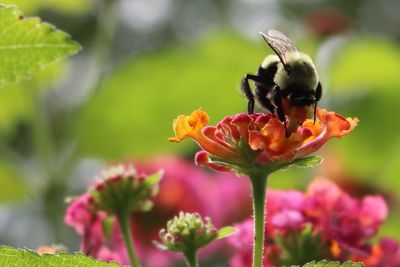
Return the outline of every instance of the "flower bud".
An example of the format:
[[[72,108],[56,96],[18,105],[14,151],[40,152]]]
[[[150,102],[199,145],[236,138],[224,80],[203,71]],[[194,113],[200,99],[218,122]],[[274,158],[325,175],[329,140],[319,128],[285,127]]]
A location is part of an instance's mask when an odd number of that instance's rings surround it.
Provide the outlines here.
[[[167,228],[160,231],[160,238],[165,248],[173,251],[180,252],[191,250],[196,250],[207,245],[218,238],[218,231],[212,224],[210,218],[206,217],[204,221],[198,213],[188,213],[180,212],[179,216],[175,216],[174,218],[167,222]]]
[[[155,196],[158,192],[158,183],[162,175],[162,171],[149,176],[138,174],[132,165],[123,165],[121,164],[105,170],[100,174],[98,181],[90,192],[91,197],[90,201],[91,201],[95,210],[107,212],[109,214],[120,214],[121,212],[144,211],[149,211],[152,207],[151,197]]]

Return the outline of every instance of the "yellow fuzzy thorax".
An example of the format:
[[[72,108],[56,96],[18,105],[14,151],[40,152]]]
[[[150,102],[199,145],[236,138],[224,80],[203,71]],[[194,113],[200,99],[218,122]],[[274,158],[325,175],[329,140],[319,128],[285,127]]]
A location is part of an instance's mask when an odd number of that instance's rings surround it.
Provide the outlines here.
[[[315,66],[310,57],[306,54],[299,52],[293,52],[286,55],[286,57],[291,68],[290,75],[285,71],[282,63],[279,63],[277,72],[274,78],[274,82],[282,89],[294,83],[299,84],[303,84],[311,89],[316,89],[319,79],[316,70]]]

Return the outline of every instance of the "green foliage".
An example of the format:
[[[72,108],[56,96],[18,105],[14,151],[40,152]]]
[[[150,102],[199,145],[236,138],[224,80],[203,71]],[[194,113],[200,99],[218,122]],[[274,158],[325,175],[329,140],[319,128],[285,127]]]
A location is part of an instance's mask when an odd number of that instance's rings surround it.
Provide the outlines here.
[[[113,267],[111,266],[117,267],[121,265],[114,263],[107,263],[103,261],[97,260],[82,254],[73,254],[61,253],[54,255],[46,254],[42,255],[42,256],[33,251],[24,249],[18,249],[10,247],[0,247],[0,266],[15,267],[37,266],[44,267],[56,266],[59,267],[101,267],[106,266]]]
[[[360,122],[355,131],[344,140],[345,144],[334,147],[340,154],[348,168],[366,179],[370,178],[376,183],[381,183],[383,187],[393,188],[393,184],[399,184],[398,178],[400,171],[399,165],[394,163],[400,146],[400,139],[398,133],[400,129],[400,124],[395,123],[395,117],[398,112],[400,93],[400,80],[397,75],[400,71],[400,50],[397,45],[386,40],[366,39],[355,39],[344,46],[333,62],[330,72],[330,78],[329,89],[332,93],[328,95],[330,103],[334,105],[333,109],[342,114],[359,117]]]
[[[37,96],[41,94],[46,93],[45,89],[54,83],[57,76],[64,70],[64,66],[63,62],[58,62],[38,71],[32,79],[27,80],[17,83],[4,84],[0,89],[0,131],[3,135],[8,136],[12,134],[15,127],[19,122],[28,122],[32,120],[37,104]]]
[[[107,216],[103,221],[102,223],[103,233],[106,239],[109,239],[111,237],[114,223],[114,216]]]
[[[311,224],[308,224],[303,230],[300,235],[298,232],[289,232],[284,235],[275,235],[274,240],[282,249],[282,254],[279,258],[279,262],[276,262],[277,265],[282,266],[291,266],[295,264],[301,265],[306,263],[312,260],[320,260],[325,259],[329,257],[329,253],[324,245],[323,241],[318,233],[313,233]]]
[[[28,14],[38,13],[37,12],[42,9],[52,9],[68,13],[81,13],[89,10],[89,9],[92,4],[93,0],[56,0],[58,1],[50,0],[33,0],[35,1],[29,0],[2,0],[1,2],[4,4],[15,5]]]
[[[236,228],[229,226],[225,227],[224,227],[218,230],[217,235],[217,239],[222,239],[230,236],[236,233],[237,233],[238,230]]]
[[[348,262],[342,263],[342,264],[336,261],[331,261],[321,260],[323,261],[316,262],[314,261],[306,264],[302,267],[362,267],[365,266],[361,263]]]
[[[322,163],[323,159],[321,157],[317,156],[309,156],[311,157],[306,157],[297,159],[292,162],[289,166],[290,167],[296,167],[301,168],[314,167]]]
[[[148,187],[157,185],[160,181],[162,179],[163,175],[164,172],[161,170],[151,175],[147,176],[144,182],[143,181],[144,186]]]
[[[400,125],[397,121],[400,95],[400,81],[399,77],[400,69],[400,49],[398,44],[387,39],[360,38],[351,40],[345,44],[334,58],[329,73],[328,92],[325,96],[332,105],[332,109],[341,114],[358,117],[360,121],[354,132],[342,140],[339,145],[330,144],[343,165],[347,176],[341,178],[346,179],[355,177],[363,185],[367,185],[374,190],[373,194],[381,192],[394,196],[398,194],[392,189],[400,187],[400,166],[398,162],[398,152],[400,148]],[[380,235],[389,235],[399,237],[398,224],[400,214],[398,209],[391,209],[389,219],[380,231]]]
[[[221,33],[217,36],[193,46],[169,49],[132,59],[115,71],[84,109],[78,121],[76,130],[84,154],[93,154],[110,159],[118,158],[128,155],[142,156],[162,152],[181,152],[186,151],[195,146],[192,142],[184,142],[179,146],[170,143],[165,140],[173,135],[172,122],[178,114],[189,114],[194,110],[201,107],[210,115],[212,124],[229,114],[245,111],[247,104],[239,89],[239,83],[244,74],[248,72],[255,72],[259,64],[269,52],[267,46],[261,42],[252,43],[235,35]],[[104,140],[113,140],[105,143]]]
[[[47,23],[41,22],[39,18],[24,18],[23,14],[15,7],[0,5],[0,33],[1,37],[0,42],[0,84],[7,82],[13,82],[30,77],[32,73],[48,64],[64,58],[77,52],[81,48],[76,42],[72,41],[69,35],[57,29],[53,26]]]
[[[28,190],[27,188],[27,184],[20,180],[18,174],[6,164],[0,161],[0,203],[5,202],[19,200],[25,197]]]
[[[336,94],[340,92],[354,94],[355,90],[376,89],[380,92],[390,90],[392,88],[400,86],[400,79],[397,77],[400,69],[400,51],[397,45],[387,41],[376,39],[352,39],[340,49],[332,65],[329,75],[329,84],[332,91]]]

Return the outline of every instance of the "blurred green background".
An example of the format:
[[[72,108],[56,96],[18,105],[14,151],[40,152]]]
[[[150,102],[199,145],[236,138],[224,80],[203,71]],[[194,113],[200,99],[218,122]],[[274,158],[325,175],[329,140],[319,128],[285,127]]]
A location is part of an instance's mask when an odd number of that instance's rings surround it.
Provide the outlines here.
[[[291,1],[229,0],[58,0],[2,0],[6,4],[16,4],[27,15],[36,15],[71,34],[83,47],[83,51],[69,60],[47,67],[28,81],[2,86],[0,94],[0,244],[33,248],[45,244],[62,243],[77,251],[79,241],[74,233],[62,223],[66,196],[80,194],[103,163],[125,159],[139,159],[162,153],[172,153],[191,158],[197,149],[193,142],[184,142],[179,145],[169,143],[165,140],[172,135],[172,120],[179,114],[187,114],[200,107],[207,111],[214,123],[225,116],[246,110],[246,101],[239,91],[239,81],[245,73],[254,73],[261,62],[271,51],[259,37],[258,32],[274,28],[286,33],[302,51],[309,53],[315,61],[324,89],[321,106],[361,120],[355,132],[339,141],[334,139],[323,152],[326,161],[316,170],[294,170],[277,173],[270,179],[272,188],[304,188],[313,177],[322,176],[334,179],[343,187],[355,194],[384,194],[390,206],[390,217],[379,234],[392,236],[400,240],[400,230],[397,225],[400,218],[399,200],[400,174],[400,126],[398,116],[400,105],[400,30],[400,1],[346,0]]]

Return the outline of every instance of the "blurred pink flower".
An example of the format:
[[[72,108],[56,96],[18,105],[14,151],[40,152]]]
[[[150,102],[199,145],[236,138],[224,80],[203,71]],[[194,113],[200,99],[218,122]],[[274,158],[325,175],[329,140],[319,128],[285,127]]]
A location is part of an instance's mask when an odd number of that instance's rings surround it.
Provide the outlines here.
[[[164,175],[160,183],[160,193],[153,199],[154,207],[149,213],[138,212],[132,213],[132,231],[138,256],[143,266],[169,267],[180,257],[173,253],[166,251],[160,251],[154,247],[151,240],[157,240],[160,229],[164,227],[166,222],[181,211],[188,212],[197,212],[204,216],[210,217],[216,227],[228,225],[242,220],[251,214],[251,208],[250,189],[246,179],[238,179],[234,174],[209,172],[199,168],[184,159],[172,157],[162,157],[152,160],[135,164],[136,169],[140,172],[151,173],[163,169]],[[121,264],[126,264],[129,262],[118,225],[114,219],[111,235],[107,238],[103,235],[103,222],[107,214],[103,213],[94,213],[89,202],[89,197],[86,193],[70,203],[65,218],[66,223],[75,228],[78,234],[82,236],[81,251],[97,258],[108,260],[113,260]],[[202,254],[207,258],[220,249],[218,243],[204,250]]]
[[[316,228],[319,228],[323,239],[332,243],[332,253],[336,259],[341,260],[347,259],[349,254],[364,256],[368,255],[370,248],[367,241],[376,234],[379,228],[386,217],[388,212],[386,204],[384,200],[381,196],[366,196],[360,201],[353,198],[341,190],[331,181],[322,179],[316,179],[310,185],[306,195],[305,209],[306,215]]]
[[[396,241],[392,239],[388,238],[381,238],[380,243],[373,246],[371,254],[367,258],[355,257],[352,259],[355,261],[359,261],[364,262],[367,267],[396,267],[400,266],[400,244]]]
[[[305,218],[302,211],[304,203],[304,195],[300,192],[292,190],[290,191],[285,191],[269,190],[267,194],[267,218],[270,223],[267,227],[269,233],[274,235],[274,231],[280,231],[297,230],[301,229],[305,221]]]
[[[355,259],[365,262],[366,266],[377,267],[399,266],[397,261],[400,257],[400,251],[398,243],[384,239],[379,246],[371,246],[370,242],[387,216],[388,211],[384,199],[380,196],[367,196],[360,200],[353,198],[339,188],[331,181],[324,179],[316,179],[309,186],[306,193],[291,190],[287,191],[269,190],[267,196],[267,220],[266,244],[268,249],[265,253],[265,259],[270,265],[281,261],[285,250],[275,238],[279,236],[281,240],[289,239],[294,233],[297,238],[301,238],[301,233],[306,225],[311,225],[311,233],[320,251],[326,251],[330,259],[343,261]],[[240,229],[239,234],[231,237],[228,242],[235,251],[230,263],[230,267],[247,267],[251,265],[252,255],[251,242],[252,244],[253,222],[251,218],[236,226]],[[381,262],[386,262],[382,256],[387,252],[390,258],[389,262],[398,264],[385,265]],[[301,259],[307,258],[307,251],[297,251],[303,254]],[[316,260],[309,255],[308,261]],[[370,263],[379,262],[378,266]],[[301,264],[297,262],[292,264]]]
[[[227,241],[237,252],[234,254],[229,263],[229,267],[245,267],[252,266],[252,260],[253,262],[252,254],[253,248],[251,245],[253,241],[254,235],[254,223],[252,219],[247,220],[234,226],[240,231],[231,237]],[[277,253],[278,247],[274,245],[266,246],[264,261],[264,267],[273,267],[274,265],[269,262],[268,258],[275,253]],[[268,237],[268,234],[265,236]]]
[[[128,257],[125,251],[121,253],[114,252],[124,247],[122,237],[119,235],[112,234],[112,246],[110,247],[103,245],[108,241],[104,234],[103,223],[107,215],[105,212],[95,212],[91,202],[90,194],[86,192],[82,195],[74,199],[70,204],[67,209],[65,217],[65,223],[75,229],[82,239],[80,249],[80,251],[96,258],[110,261],[112,260],[122,264],[128,263]],[[113,223],[113,227],[119,229],[117,223]],[[114,233],[118,230],[113,229]]]

